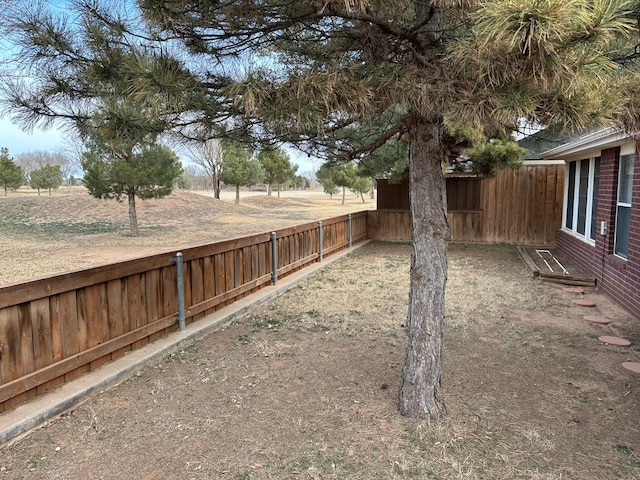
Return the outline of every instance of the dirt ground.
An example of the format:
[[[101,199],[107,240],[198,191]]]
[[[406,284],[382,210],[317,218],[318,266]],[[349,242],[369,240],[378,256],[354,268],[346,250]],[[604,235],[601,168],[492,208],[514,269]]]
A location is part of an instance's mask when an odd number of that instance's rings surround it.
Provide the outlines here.
[[[640,427],[637,422],[640,399],[640,376],[621,368],[622,361],[640,361],[640,328],[637,320],[590,287],[584,296],[596,300],[597,308],[586,309],[570,302],[578,296],[530,277],[511,246],[450,245],[444,348],[444,398],[449,412],[446,420],[436,426],[398,416],[396,400],[404,351],[410,245],[374,242],[356,251],[230,325],[143,368],[122,384],[101,392],[55,421],[0,449],[0,478],[14,479],[508,479],[640,479]],[[618,335],[633,341],[632,347],[616,347],[599,342],[599,335]],[[587,313],[603,314],[614,321],[608,325],[591,324],[581,317]]]

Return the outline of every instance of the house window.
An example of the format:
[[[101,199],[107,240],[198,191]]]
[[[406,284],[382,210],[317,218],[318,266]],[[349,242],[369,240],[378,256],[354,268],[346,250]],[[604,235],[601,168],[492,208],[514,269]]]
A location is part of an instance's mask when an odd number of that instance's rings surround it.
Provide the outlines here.
[[[566,184],[564,218],[563,224],[565,229],[579,236],[591,241],[595,241],[596,233],[596,220],[600,171],[600,157],[597,157],[570,162],[567,168],[567,180]]]
[[[616,213],[615,229],[614,252],[617,256],[627,259],[628,257],[629,235],[633,177],[634,161],[634,155],[623,155],[620,159]]]

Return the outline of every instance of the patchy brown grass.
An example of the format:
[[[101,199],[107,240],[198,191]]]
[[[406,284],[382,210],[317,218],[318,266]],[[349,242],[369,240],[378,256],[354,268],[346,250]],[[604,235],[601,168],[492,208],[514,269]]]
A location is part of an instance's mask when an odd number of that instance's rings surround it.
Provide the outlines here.
[[[97,395],[61,417],[0,451],[0,478],[23,479],[254,479],[640,479],[639,377],[621,368],[623,360],[640,360],[640,331],[636,320],[591,288],[586,294],[597,301],[597,312],[615,320],[608,326],[590,324],[581,319],[586,310],[571,303],[572,296],[557,287],[530,279],[511,246],[451,245],[444,350],[444,392],[449,416],[436,426],[398,416],[395,404],[404,349],[410,246],[405,244],[372,243],[354,252],[232,324],[145,367],[128,380]],[[631,348],[610,347],[596,340],[602,334],[617,334],[635,341]]]
[[[82,186],[71,189],[59,189],[53,196],[18,193],[0,199],[0,285],[18,282],[41,276],[150,254],[161,250],[178,249],[190,244],[211,242],[329,218],[375,207],[375,200],[368,199],[363,205],[359,197],[348,195],[344,206],[339,195],[330,198],[319,190],[283,192],[281,198],[267,196],[264,192],[241,192],[241,204],[234,204],[235,192],[223,192],[222,200],[216,200],[204,192],[191,192],[179,191],[164,199],[137,201],[137,208],[140,236],[130,237],[127,204],[92,198]]]

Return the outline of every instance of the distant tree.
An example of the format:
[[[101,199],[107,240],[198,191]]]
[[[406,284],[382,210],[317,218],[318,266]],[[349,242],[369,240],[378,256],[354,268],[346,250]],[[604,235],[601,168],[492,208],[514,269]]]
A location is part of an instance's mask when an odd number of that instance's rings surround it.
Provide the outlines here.
[[[212,187],[214,194],[214,198],[220,199],[220,174],[223,162],[223,149],[220,140],[216,139],[207,139],[207,140],[195,142],[188,145],[187,149],[192,161],[203,169],[210,178]]]
[[[0,149],[0,184],[4,189],[5,196],[7,196],[8,189],[14,190],[22,186],[24,179],[23,169],[12,160],[9,156],[8,148],[4,147]]]
[[[342,188],[342,205],[346,204],[345,203],[346,188],[352,188],[358,176],[355,165],[350,162],[348,163],[330,166],[331,178],[332,181],[337,187]]]
[[[356,175],[353,180],[350,189],[360,196],[362,203],[365,203],[364,193],[368,193],[371,187],[371,183],[370,178],[364,177],[365,176]]]
[[[334,194],[340,193],[336,184],[333,182],[331,168],[328,164],[323,164],[316,173],[316,178],[319,183],[323,186],[323,191],[327,194],[332,198]]]
[[[192,164],[187,164],[183,166],[183,177],[188,180],[192,188],[204,190],[208,188],[208,177],[202,167],[198,165]]]
[[[179,189],[182,190],[190,190],[192,187],[192,185],[188,177],[187,177],[183,174],[174,181],[174,187]]]
[[[295,175],[293,178],[291,183],[293,188],[298,189],[305,189],[308,181],[304,176],[300,175]]]
[[[41,189],[48,189],[49,195],[51,195],[51,190],[59,188],[63,181],[63,177],[60,165],[53,165],[47,164],[32,171],[29,178],[29,184],[32,188],[37,189],[39,197]]]
[[[292,165],[289,155],[281,148],[263,150],[259,153],[258,158],[264,170],[265,174],[264,180],[267,184],[267,195],[272,195],[272,185],[277,186],[278,198],[280,195],[281,186],[285,185],[294,178],[298,167],[297,165]]]
[[[259,160],[253,156],[253,152],[249,150],[243,145],[239,143],[231,141],[223,141],[223,165],[220,174],[220,180],[226,184],[235,186],[236,192],[235,203],[240,204],[240,187],[254,185],[264,179],[264,170]]]
[[[175,182],[182,174],[182,167],[176,154],[168,148],[155,144],[143,146],[140,150],[125,157],[97,147],[85,153],[85,159],[82,164],[85,173],[84,183],[92,196],[103,199],[115,199],[121,202],[125,197],[128,199],[130,228],[133,237],[139,234],[135,202],[136,198],[145,199],[165,197],[172,192]]]
[[[25,152],[16,156],[16,163],[22,167],[27,180],[30,184],[30,173],[47,165],[60,167],[61,179],[69,184],[69,179],[77,169],[75,165],[70,160],[68,156],[64,153],[39,150]]]

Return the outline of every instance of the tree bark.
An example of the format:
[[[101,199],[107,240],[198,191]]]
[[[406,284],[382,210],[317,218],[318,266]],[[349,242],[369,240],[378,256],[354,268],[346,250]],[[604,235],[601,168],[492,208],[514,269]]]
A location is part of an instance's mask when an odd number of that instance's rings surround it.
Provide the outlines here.
[[[214,194],[214,198],[216,199],[220,199],[220,181],[218,177],[218,174],[215,168],[216,167],[214,167],[212,175],[212,179]]]
[[[447,413],[441,394],[442,358],[442,345],[447,267],[447,243],[450,236],[446,213],[446,185],[442,170],[444,151],[442,144],[442,119],[438,117],[430,118],[418,117],[410,127],[410,204],[412,219],[413,252],[410,272],[411,282],[407,320],[406,324],[407,342],[399,396],[399,409],[401,414],[415,418],[425,418],[435,422],[439,420]]]
[[[236,185],[236,190],[235,203],[238,204],[240,203],[240,185]]]
[[[132,236],[137,237],[139,234],[137,218],[135,199],[135,192],[130,192],[132,193],[128,193],[128,200],[130,228],[131,234]]]
[[[345,203],[346,187],[343,186],[342,189],[342,203],[340,204],[344,205]]]

